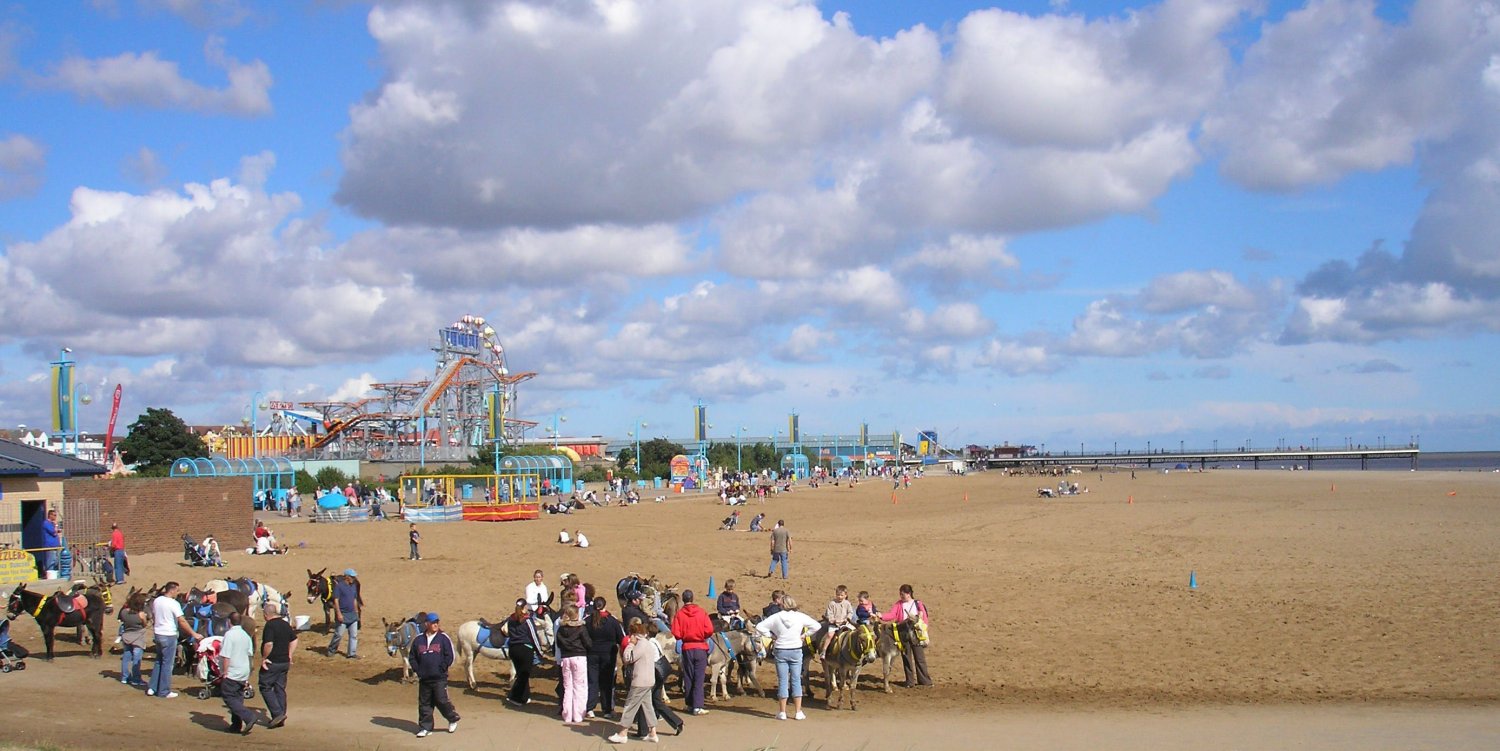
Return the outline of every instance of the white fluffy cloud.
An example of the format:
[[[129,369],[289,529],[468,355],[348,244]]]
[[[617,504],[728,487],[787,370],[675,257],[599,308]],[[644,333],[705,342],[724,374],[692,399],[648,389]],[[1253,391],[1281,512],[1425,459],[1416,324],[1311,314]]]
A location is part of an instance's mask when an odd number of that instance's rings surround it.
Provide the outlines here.
[[[1285,189],[1330,182],[1356,170],[1373,170],[1410,161],[1419,142],[1451,133],[1459,118],[1462,103],[1475,83],[1476,53],[1481,67],[1494,47],[1494,8],[1465,0],[1428,0],[1413,4],[1407,23],[1399,26],[1380,19],[1374,0],[1315,0],[1267,27],[1246,55],[1242,75],[1223,103],[1204,123],[1206,138],[1225,149],[1224,171],[1232,177],[1256,188]]]
[[[1028,16],[999,9],[974,11],[959,23],[942,99],[963,126],[1019,146],[1048,146],[1102,151],[1159,128],[1162,123],[1191,124],[1219,91],[1230,62],[1228,52],[1217,37],[1252,4],[1243,0],[1168,0],[1159,5],[1114,18],[1087,20],[1081,15]]]
[[[156,52],[125,53],[109,58],[70,57],[57,64],[51,73],[36,79],[39,85],[69,91],[83,99],[94,99],[113,107],[135,106],[181,109],[217,114],[263,116],[272,113],[270,94],[272,78],[269,68],[259,60],[243,63],[226,55],[222,38],[211,37],[205,45],[205,57],[211,65],[224,70],[228,80],[226,88],[216,89],[185,79],[176,62],[161,59]]]
[[[795,185],[815,173],[819,152],[841,136],[878,125],[932,77],[940,60],[935,36],[919,28],[882,41],[858,35],[844,18],[824,19],[813,4],[796,0],[653,0],[642,2],[552,4],[520,0],[502,5],[410,2],[382,4],[371,11],[369,24],[391,74],[379,91],[352,111],[339,196],[356,211],[391,222],[469,227],[663,221],[683,218],[745,191]]]

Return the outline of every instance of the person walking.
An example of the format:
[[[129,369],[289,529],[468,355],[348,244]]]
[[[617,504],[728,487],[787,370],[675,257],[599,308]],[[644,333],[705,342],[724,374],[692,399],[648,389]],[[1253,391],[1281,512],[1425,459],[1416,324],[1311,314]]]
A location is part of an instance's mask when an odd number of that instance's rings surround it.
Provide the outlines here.
[[[362,600],[356,583],[357,573],[352,569],[346,569],[341,577],[337,577],[332,595],[335,602],[335,631],[327,650],[328,656],[337,656],[340,640],[347,634],[348,638],[348,659],[358,659],[358,635],[362,610]]]
[[[704,687],[709,646],[707,641],[715,632],[707,613],[694,602],[693,590],[684,590],[681,595],[683,604],[671,620],[671,631],[674,637],[682,642],[681,653],[683,691],[686,705],[693,715],[702,715],[708,713],[704,706]]]
[[[781,570],[781,577],[784,581],[788,576],[789,555],[791,550],[791,535],[785,524],[784,520],[778,520],[771,534],[771,562],[768,568],[767,578],[771,577],[779,562]]]
[[[525,600],[517,600],[512,614],[507,618],[502,627],[506,637],[507,651],[513,667],[512,685],[506,701],[513,706],[523,706],[530,703],[529,683],[531,672],[537,656],[538,642],[534,626],[530,619]]]
[[[571,603],[563,607],[556,637],[560,658],[561,681],[563,690],[562,703],[562,717],[565,725],[583,725],[588,695],[588,656],[593,642],[584,623],[580,618],[578,608]]]
[[[794,597],[786,594],[782,599],[783,609],[756,625],[756,629],[762,636],[772,638],[773,656],[777,674],[779,711],[775,719],[788,720],[787,709],[789,696],[793,701],[794,720],[805,720],[802,710],[802,680],[803,640],[805,635],[821,628],[818,621],[799,611]]]
[[[603,597],[596,597],[593,601],[593,608],[586,621],[586,625],[590,639],[590,647],[587,657],[588,679],[588,693],[586,703],[586,715],[592,717],[596,706],[606,717],[614,713],[615,676],[617,657],[626,634],[619,621],[607,611],[607,600]]]
[[[119,611],[118,618],[121,624],[121,632],[120,639],[122,648],[121,667],[121,683],[137,687],[143,687],[147,685],[142,679],[141,667],[144,651],[147,645],[146,600],[145,592],[136,592],[128,598],[123,608]]]
[[[421,556],[419,550],[421,536],[415,523],[409,524],[409,560],[421,560]]]
[[[126,584],[126,555],[124,537],[117,523],[112,523],[109,549],[112,561],[112,567],[113,583],[119,585]]]
[[[221,680],[220,685],[222,699],[230,715],[228,731],[244,735],[250,735],[257,720],[256,713],[245,706],[244,690],[249,681],[254,652],[254,642],[242,625],[243,615],[235,609],[228,616],[229,627],[223,638],[219,655]]]
[[[916,685],[933,686],[925,660],[925,648],[927,641],[928,614],[924,605],[914,597],[913,587],[909,584],[902,584],[899,589],[899,599],[888,611],[880,616],[882,622],[895,622],[903,647],[901,654],[905,680],[904,686],[910,688]]]
[[[153,635],[156,651],[156,658],[146,695],[167,699],[176,698],[179,694],[171,690],[171,680],[180,633],[185,632],[195,641],[200,641],[205,637],[193,629],[186,619],[181,605],[176,598],[180,585],[174,581],[169,581],[162,588],[159,595],[152,602]]]
[[[258,685],[270,717],[268,727],[272,729],[282,727],[287,719],[287,678],[298,643],[296,632],[283,616],[277,604],[268,602],[262,607],[265,624],[262,630],[261,659]]]
[[[434,723],[434,706],[448,722],[447,733],[455,733],[461,718],[448,696],[447,687],[449,670],[454,660],[455,652],[450,638],[441,630],[439,615],[435,612],[428,612],[425,617],[424,632],[413,641],[408,657],[409,664],[418,677],[418,730],[415,735],[420,738],[428,736],[432,732]]]
[[[607,739],[612,743],[623,744],[628,741],[627,732],[633,719],[639,714],[643,718],[648,730],[645,740],[658,743],[656,732],[656,716],[651,704],[651,697],[656,681],[656,661],[664,656],[655,640],[646,637],[646,628],[643,623],[633,622],[630,626],[630,637],[623,653],[624,662],[629,668],[630,682],[619,730]]]

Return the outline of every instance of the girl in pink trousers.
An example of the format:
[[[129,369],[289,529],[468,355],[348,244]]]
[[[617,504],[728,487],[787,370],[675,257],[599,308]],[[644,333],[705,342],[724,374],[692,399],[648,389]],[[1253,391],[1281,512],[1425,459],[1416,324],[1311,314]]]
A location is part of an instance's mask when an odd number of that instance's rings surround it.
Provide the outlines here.
[[[587,656],[591,647],[591,639],[575,605],[571,603],[564,606],[556,638],[559,649],[563,688],[562,713],[564,725],[580,725],[584,723],[587,701],[588,686],[587,677]]]

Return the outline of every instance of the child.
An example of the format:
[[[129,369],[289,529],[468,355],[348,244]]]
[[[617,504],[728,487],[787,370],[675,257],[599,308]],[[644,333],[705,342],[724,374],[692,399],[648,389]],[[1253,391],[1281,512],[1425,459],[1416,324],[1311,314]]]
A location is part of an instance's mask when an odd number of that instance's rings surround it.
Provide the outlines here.
[[[421,540],[421,536],[415,523],[411,523],[409,529],[409,560],[421,560],[419,549],[419,544]]]
[[[866,625],[870,623],[873,616],[877,611],[867,591],[862,591],[858,593],[858,603],[855,608],[855,623],[862,625]]]
[[[825,613],[825,617],[828,627],[821,645],[819,652],[820,659],[826,659],[827,649],[834,635],[838,631],[849,628],[855,614],[854,609],[847,600],[847,587],[841,584],[836,587],[834,599],[828,603]]]

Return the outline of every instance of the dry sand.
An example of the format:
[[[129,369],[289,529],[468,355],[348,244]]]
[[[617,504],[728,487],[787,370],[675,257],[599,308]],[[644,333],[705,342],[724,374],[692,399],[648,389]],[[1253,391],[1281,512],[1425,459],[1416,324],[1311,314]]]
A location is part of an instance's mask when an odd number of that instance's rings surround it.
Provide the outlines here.
[[[555,719],[555,668],[546,671],[527,713],[510,710],[499,700],[508,666],[481,660],[479,692],[466,692],[456,667],[453,696],[464,719],[460,734],[415,740],[415,688],[397,683],[398,664],[380,649],[379,619],[435,608],[451,632],[465,618],[501,616],[539,566],[553,586],[560,571],[575,571],[607,592],[624,572],[639,571],[701,591],[733,576],[746,607],[760,608],[772,588],[786,588],[816,614],[838,583],[869,590],[887,606],[901,583],[912,583],[933,614],[930,666],[938,687],[884,693],[866,676],[858,712],[825,710],[820,676],[806,722],[775,723],[773,700],[737,696],[662,744],[682,748],[938,748],[955,744],[1023,748],[1494,748],[1500,738],[1500,474],[1245,471],[1073,475],[1090,493],[1056,500],[1038,499],[1035,490],[1057,480],[982,474],[922,478],[893,498],[889,482],[803,490],[748,507],[786,520],[794,536],[790,580],[766,579],[767,535],[715,531],[727,509],[702,496],[519,523],[424,525],[423,562],[407,562],[404,523],[318,525],[272,518],[270,525],[294,551],[284,558],[229,554],[230,572],[301,593],[306,568],[358,569],[368,604],[359,662],[323,656],[326,635],[305,633],[290,684],[293,711],[286,729],[255,731],[255,744],[290,749],[349,743],[363,747],[598,748],[611,726],[600,720],[585,732],[565,728]],[[72,642],[60,642],[60,659],[0,678],[8,709],[0,740],[94,748],[128,742],[182,749],[224,742],[220,701],[153,701],[117,683],[118,658],[91,662]],[[133,557],[133,582],[205,580],[212,572],[181,567],[177,554]],[[197,521],[186,531],[248,542],[249,532]],[[561,526],[585,531],[593,546],[583,551],[554,542]],[[18,642],[40,649],[34,622],[24,617],[12,627]],[[765,665],[761,682],[774,687],[774,670]],[[311,612],[299,596],[293,612]]]

